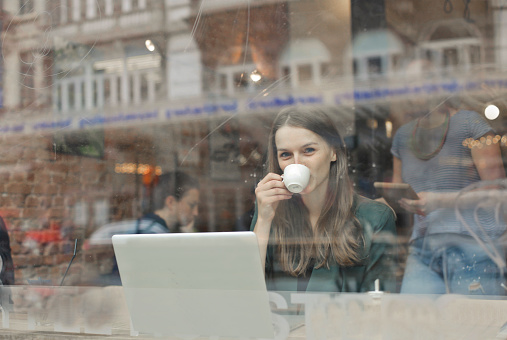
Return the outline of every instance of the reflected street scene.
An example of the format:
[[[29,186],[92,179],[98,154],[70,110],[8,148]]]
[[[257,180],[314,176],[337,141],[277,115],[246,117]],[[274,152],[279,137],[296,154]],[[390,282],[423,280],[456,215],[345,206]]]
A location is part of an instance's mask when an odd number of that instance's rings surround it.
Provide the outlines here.
[[[76,338],[94,334],[114,338],[237,338],[378,339],[447,338],[507,339],[507,175],[507,2],[496,0],[164,0],[1,0],[0,7],[0,335],[23,338],[45,334]]]

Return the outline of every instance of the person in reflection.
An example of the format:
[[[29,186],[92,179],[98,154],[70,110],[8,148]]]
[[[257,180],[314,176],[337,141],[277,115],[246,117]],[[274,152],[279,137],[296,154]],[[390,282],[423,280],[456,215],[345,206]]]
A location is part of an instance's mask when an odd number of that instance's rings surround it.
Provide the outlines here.
[[[153,194],[153,211],[145,214],[140,218],[136,220],[129,220],[112,223],[104,226],[92,234],[87,243],[91,246],[111,246],[111,239],[114,234],[148,234],[165,233],[196,232],[195,226],[195,222],[199,212],[198,207],[200,196],[200,185],[197,179],[181,171],[176,171],[163,174],[158,178]],[[102,261],[99,276],[93,284],[104,285],[117,285],[121,283],[117,265],[114,255],[110,262]]]
[[[503,166],[499,144],[492,142],[493,131],[489,124],[476,112],[461,109],[461,99],[456,96],[439,103],[429,113],[399,128],[394,137],[391,151],[393,155],[393,182],[410,184],[418,195],[418,200],[402,199],[399,203],[405,209],[414,214],[414,222],[409,251],[401,289],[401,293],[416,293],[439,294],[447,293],[504,295],[505,291],[501,284],[505,282],[497,265],[487,254],[490,251],[503,253],[502,248],[490,243],[486,247],[494,247],[486,251],[481,247],[473,236],[486,240],[495,239],[505,231],[505,223],[499,224],[495,220],[494,207],[482,207],[478,210],[471,207],[460,212],[463,219],[459,218],[455,209],[456,199],[461,190],[479,181],[491,181],[506,178]],[[484,137],[481,147],[468,147],[467,141],[480,140]],[[491,143],[485,143],[489,139]]]
[[[136,226],[136,233],[153,233],[176,232],[195,232],[195,220],[198,215],[198,208],[200,192],[200,186],[198,180],[183,172],[178,171],[161,175],[154,189],[154,212],[146,214],[137,221]]]
[[[252,227],[257,236],[263,265],[266,269],[266,281],[269,289],[284,291],[362,292],[377,289],[394,292],[396,288],[395,269],[396,252],[395,241],[395,215],[387,205],[361,197],[355,193],[348,175],[348,161],[344,143],[330,115],[323,109],[315,107],[291,107],[281,111],[274,120],[269,139],[268,154],[268,173],[258,184],[256,191],[256,210],[252,223]],[[282,181],[282,173],[287,166],[294,163],[306,165],[310,170],[310,181],[304,190],[297,194],[290,193]]]
[[[179,171],[164,174],[158,177],[156,186],[154,187],[153,200],[153,210],[146,213],[140,218],[136,220],[129,220],[111,223],[104,226],[93,233],[88,241],[90,245],[110,244],[112,236],[116,234],[135,234],[181,232],[195,232],[195,220],[198,215],[198,207],[200,192],[200,186],[198,180],[183,172]]]

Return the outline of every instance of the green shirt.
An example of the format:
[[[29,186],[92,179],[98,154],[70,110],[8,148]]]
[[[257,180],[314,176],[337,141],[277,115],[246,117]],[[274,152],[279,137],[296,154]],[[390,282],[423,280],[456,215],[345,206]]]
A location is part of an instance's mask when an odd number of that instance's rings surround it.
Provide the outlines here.
[[[397,257],[396,242],[395,216],[392,210],[385,204],[362,197],[356,195],[354,204],[355,214],[361,225],[364,238],[364,246],[361,252],[363,260],[360,266],[343,267],[332,263],[329,268],[323,267],[313,270],[305,291],[322,292],[363,292],[375,290],[375,280],[379,278],[380,290],[388,292],[396,292],[396,278],[395,274]],[[266,283],[269,290],[284,291],[298,291],[298,279],[282,271],[278,263],[274,261],[275,248],[273,232],[270,237],[266,260]],[[258,211],[256,207],[251,226],[252,231],[256,223]]]

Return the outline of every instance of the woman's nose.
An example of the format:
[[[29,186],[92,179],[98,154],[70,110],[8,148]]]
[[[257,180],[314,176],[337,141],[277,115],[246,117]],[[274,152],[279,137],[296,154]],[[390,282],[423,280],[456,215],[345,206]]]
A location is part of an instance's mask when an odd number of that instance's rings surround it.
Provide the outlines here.
[[[300,164],[300,158],[296,153],[294,156],[294,163],[296,164]]]

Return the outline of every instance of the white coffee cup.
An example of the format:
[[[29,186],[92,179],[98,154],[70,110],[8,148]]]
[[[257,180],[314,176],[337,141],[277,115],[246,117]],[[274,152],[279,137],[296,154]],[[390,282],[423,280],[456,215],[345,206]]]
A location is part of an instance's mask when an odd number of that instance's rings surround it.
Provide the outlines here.
[[[301,164],[291,164],[284,168],[283,181],[285,185],[288,190],[294,193],[299,193],[305,189],[308,184],[310,177],[310,170],[305,166]]]

